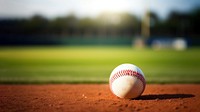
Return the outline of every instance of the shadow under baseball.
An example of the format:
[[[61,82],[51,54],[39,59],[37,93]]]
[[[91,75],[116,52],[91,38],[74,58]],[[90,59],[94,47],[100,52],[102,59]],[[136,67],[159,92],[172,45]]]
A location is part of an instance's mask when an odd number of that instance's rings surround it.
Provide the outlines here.
[[[195,97],[195,95],[191,94],[151,94],[149,95],[143,95],[135,99],[136,100],[158,100],[173,99],[184,98],[188,98]]]

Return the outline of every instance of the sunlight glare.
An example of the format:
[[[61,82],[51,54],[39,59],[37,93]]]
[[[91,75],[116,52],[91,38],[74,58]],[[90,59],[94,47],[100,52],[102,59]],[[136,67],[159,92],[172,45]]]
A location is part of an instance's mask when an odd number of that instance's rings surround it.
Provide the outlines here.
[[[128,11],[129,5],[128,3],[122,0],[117,0],[119,1],[113,0],[90,0],[89,5],[89,7],[88,7],[92,13],[96,13],[107,12],[112,12],[116,13]]]

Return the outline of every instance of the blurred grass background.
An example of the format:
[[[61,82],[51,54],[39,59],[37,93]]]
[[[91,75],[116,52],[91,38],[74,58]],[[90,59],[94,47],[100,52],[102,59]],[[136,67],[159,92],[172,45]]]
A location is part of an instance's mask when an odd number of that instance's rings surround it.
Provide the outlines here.
[[[139,49],[133,48],[129,46],[51,46],[13,47],[7,47],[3,46],[5,47],[0,47],[0,83],[6,84],[20,84],[24,83],[27,84],[32,83],[36,84],[49,83],[108,83],[109,78],[110,74],[114,68],[120,64],[125,63],[131,63],[136,65],[142,69],[146,77],[147,83],[200,83],[200,52],[198,47],[190,48],[186,50],[182,51],[178,51],[171,49],[166,49],[158,51],[148,48],[143,49]]]
[[[169,0],[165,1],[161,0],[152,0],[151,2],[146,0],[67,0],[63,1],[47,0],[40,1],[36,0],[17,1],[11,0],[0,0],[0,84],[17,84],[68,83],[107,83],[111,72],[117,66],[123,63],[131,63],[136,65],[142,69],[145,74],[148,83],[200,83],[200,35],[199,28],[200,24],[199,20],[200,14],[200,0],[183,1],[177,0]]]

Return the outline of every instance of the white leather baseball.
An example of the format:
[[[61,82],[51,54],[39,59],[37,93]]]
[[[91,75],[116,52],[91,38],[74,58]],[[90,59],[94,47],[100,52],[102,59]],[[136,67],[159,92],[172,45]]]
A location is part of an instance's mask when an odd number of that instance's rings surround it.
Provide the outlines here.
[[[122,98],[135,98],[140,96],[143,92],[145,88],[146,82],[145,83],[145,78],[144,74],[140,68],[132,64],[122,64],[118,66],[112,71],[112,72],[109,79],[110,88],[113,93],[114,94],[119,97]]]

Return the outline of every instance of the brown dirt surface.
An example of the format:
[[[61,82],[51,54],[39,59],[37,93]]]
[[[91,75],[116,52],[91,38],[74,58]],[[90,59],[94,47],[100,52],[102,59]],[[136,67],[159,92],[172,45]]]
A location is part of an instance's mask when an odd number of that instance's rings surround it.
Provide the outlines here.
[[[165,84],[167,85],[151,84],[147,85],[143,95],[136,99],[121,99],[112,94],[109,88],[108,84],[57,84],[55,85],[0,85],[0,112],[11,112],[15,111],[24,112],[31,112],[35,111],[44,112],[57,112],[61,111],[70,112],[123,112],[121,111],[130,112],[136,111],[149,112],[160,112],[158,111],[167,112],[177,112],[175,111],[184,112],[200,112],[200,84]]]

